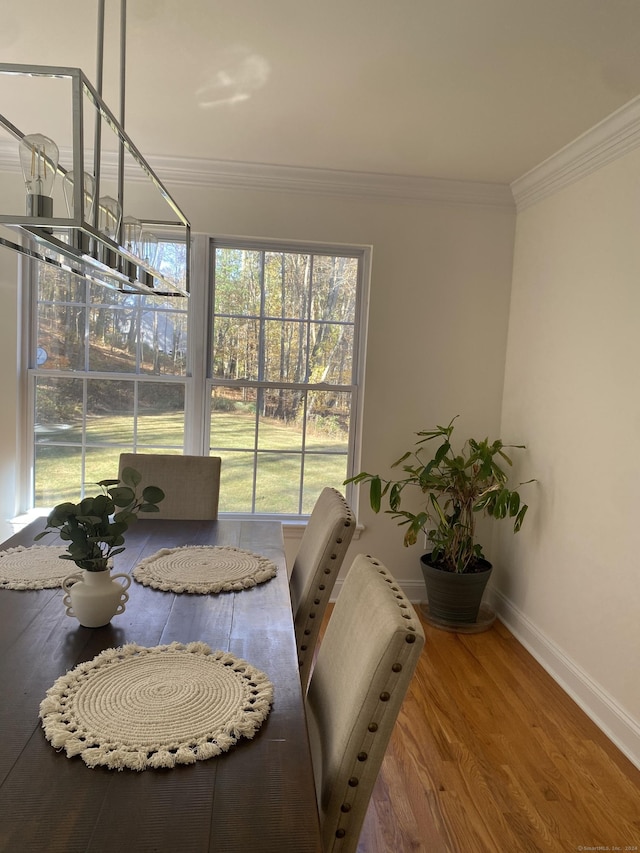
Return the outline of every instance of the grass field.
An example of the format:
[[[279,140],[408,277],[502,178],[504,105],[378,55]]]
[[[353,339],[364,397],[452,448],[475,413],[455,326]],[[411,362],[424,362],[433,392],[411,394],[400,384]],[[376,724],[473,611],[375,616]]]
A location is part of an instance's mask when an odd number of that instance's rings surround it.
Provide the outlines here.
[[[261,418],[258,445],[255,449],[255,415],[250,412],[213,412],[211,423],[211,454],[222,457],[220,511],[298,514],[302,460],[302,432],[297,425]],[[35,504],[44,508],[65,500],[76,501],[80,499],[83,479],[86,494],[98,493],[94,485],[98,480],[117,477],[119,453],[132,450],[134,439],[134,419],[128,416],[94,417],[87,422],[84,455],[84,474],[80,424],[67,424],[65,429],[55,428],[40,433],[36,447]],[[341,489],[346,476],[347,436],[319,431],[307,434],[305,441],[302,513],[309,514],[321,489],[326,485]],[[184,425],[183,412],[166,414],[142,414],[138,416],[136,442],[138,452],[182,452]],[[254,470],[255,474],[255,505],[254,500]]]

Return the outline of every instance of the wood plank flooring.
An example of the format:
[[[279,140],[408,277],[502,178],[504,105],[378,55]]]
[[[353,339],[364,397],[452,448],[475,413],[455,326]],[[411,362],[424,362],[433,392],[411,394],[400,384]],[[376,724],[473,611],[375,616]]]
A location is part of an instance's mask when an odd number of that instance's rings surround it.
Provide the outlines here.
[[[563,691],[500,622],[488,632],[474,635],[458,635],[424,626],[427,642],[409,693],[404,704],[375,789],[360,840],[358,853],[516,853],[534,851],[560,853],[583,850],[640,851],[640,771],[631,764]]]

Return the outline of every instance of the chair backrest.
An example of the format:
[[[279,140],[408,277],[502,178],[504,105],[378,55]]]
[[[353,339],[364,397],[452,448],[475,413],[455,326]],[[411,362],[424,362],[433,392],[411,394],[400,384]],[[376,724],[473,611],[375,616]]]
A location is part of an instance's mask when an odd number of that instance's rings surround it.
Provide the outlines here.
[[[138,519],[170,519],[217,520],[219,493],[221,461],[220,457],[211,457],[142,453],[121,453],[119,461],[119,476],[125,467],[131,467],[138,471],[142,477],[141,488],[150,485],[159,486],[165,493],[165,498],[159,505],[159,512],[151,514],[140,513]]]
[[[352,853],[357,850],[358,840],[373,788],[398,714],[424,644],[424,632],[414,609],[389,571],[375,558],[357,555],[346,577],[321,643],[306,699],[306,707],[324,849],[325,853]]]
[[[356,520],[343,496],[336,489],[325,487],[316,501],[300,544],[293,566],[290,581],[299,667],[302,686],[306,689],[322,620],[336,580],[355,530]]]

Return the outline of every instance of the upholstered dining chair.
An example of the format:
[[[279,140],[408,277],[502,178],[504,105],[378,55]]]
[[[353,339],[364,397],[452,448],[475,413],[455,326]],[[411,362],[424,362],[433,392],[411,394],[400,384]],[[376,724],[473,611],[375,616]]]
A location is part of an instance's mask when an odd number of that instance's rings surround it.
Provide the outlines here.
[[[320,646],[306,699],[306,708],[323,842],[324,853],[355,853],[361,829],[375,782],[395,723],[424,644],[424,632],[414,609],[389,571],[377,559],[360,554],[356,557],[345,579]]]
[[[141,486],[152,485],[157,486],[165,492],[165,498],[159,505],[159,512],[147,515],[141,514],[138,518],[159,519],[217,520],[218,512],[221,461],[220,457],[213,457],[142,453],[121,453],[119,460],[119,477],[125,467],[131,467],[138,471],[142,477]]]
[[[322,620],[347,550],[354,534],[356,523],[354,515],[341,493],[330,487],[325,487],[316,501],[300,544],[292,569],[290,583],[298,658],[302,688],[306,689]]]

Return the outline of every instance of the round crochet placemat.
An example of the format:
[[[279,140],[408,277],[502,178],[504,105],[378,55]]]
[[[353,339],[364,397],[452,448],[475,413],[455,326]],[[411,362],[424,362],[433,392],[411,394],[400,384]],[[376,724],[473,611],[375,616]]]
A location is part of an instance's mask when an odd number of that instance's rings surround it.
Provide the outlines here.
[[[60,587],[64,579],[74,572],[75,565],[70,561],[60,559],[60,555],[66,552],[64,547],[34,545],[30,547],[18,546],[0,552],[0,588],[22,590]]]
[[[170,549],[163,549],[143,561],[133,570],[133,577],[144,585],[165,591],[205,594],[227,591],[236,591],[253,587],[274,577],[277,573],[277,566],[267,558],[251,552],[228,546],[184,546]]]
[[[69,758],[79,754],[89,767],[104,766],[110,769],[168,768],[210,758],[228,750],[242,737],[251,739],[268,715],[273,698],[273,686],[265,674],[248,663],[225,652],[211,650],[204,642],[178,643],[148,648],[132,644],[107,650],[57,679],[40,705],[40,716],[46,737],[56,749],[64,749]]]

